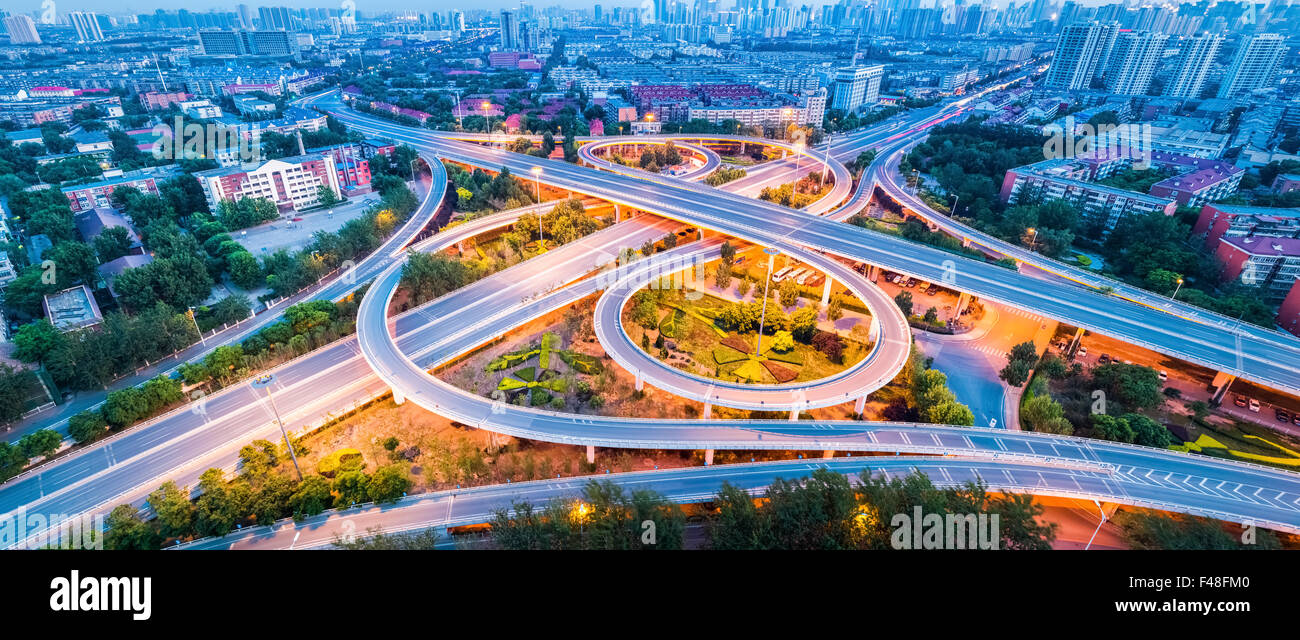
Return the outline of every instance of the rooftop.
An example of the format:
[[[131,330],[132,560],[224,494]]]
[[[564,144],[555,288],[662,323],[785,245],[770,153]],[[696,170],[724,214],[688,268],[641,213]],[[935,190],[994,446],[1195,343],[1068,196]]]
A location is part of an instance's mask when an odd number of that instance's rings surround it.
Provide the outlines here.
[[[62,332],[98,325],[103,319],[101,312],[89,288],[84,285],[78,286],[45,296],[43,302],[45,312],[51,323]]]

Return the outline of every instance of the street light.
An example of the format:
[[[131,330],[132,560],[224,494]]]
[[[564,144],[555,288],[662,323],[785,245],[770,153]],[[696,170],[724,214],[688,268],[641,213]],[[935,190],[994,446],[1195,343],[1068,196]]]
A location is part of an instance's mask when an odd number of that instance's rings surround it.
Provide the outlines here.
[[[1037,234],[1036,228],[1028,228],[1027,231],[1031,233],[1031,242],[1030,247],[1032,253],[1035,249],[1036,239],[1036,232]]]
[[[303,478],[293,447],[275,404],[271,391],[271,386],[275,381],[274,375],[268,373],[251,381],[250,386],[255,389],[265,389],[278,425],[281,431],[292,460],[300,482]]]
[[[540,193],[540,178],[543,168],[539,166],[533,166],[530,170],[535,180],[536,198],[538,203],[541,204]],[[539,231],[539,245],[541,251],[545,251],[543,226],[542,228],[543,216],[539,213],[538,217]]]
[[[960,194],[955,194],[953,202],[950,212],[951,216],[956,216],[956,207],[960,197]]]
[[[765,315],[769,292],[771,278],[771,274],[773,269],[775,256],[781,253],[779,249],[772,247],[766,247],[762,251],[769,256],[767,275],[765,282],[764,296],[762,310],[760,320],[760,326],[757,339],[756,357],[761,355],[761,345],[763,332],[765,321]]]
[[[490,145],[494,144],[494,131],[492,126],[491,115],[490,111],[492,106],[491,102],[484,100],[479,107],[484,111],[489,137],[489,143]]]
[[[799,175],[801,168],[801,158],[803,151],[805,145],[801,142],[794,143],[794,149],[796,157],[796,167],[792,187],[792,192],[797,191],[797,184],[799,180]]]
[[[194,325],[199,335],[202,346],[206,347],[206,342],[204,338],[201,330],[197,323],[194,311],[194,307],[188,307],[188,314]]]
[[[1172,299],[1176,300],[1178,294],[1182,284],[1184,283],[1184,279],[1180,277],[1177,280],[1177,285],[1174,293],[1173,294]]]

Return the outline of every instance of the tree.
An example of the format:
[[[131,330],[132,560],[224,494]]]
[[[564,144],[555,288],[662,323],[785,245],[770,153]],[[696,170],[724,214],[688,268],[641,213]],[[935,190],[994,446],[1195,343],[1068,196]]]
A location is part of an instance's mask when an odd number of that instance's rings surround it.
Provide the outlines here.
[[[15,345],[14,356],[24,362],[43,362],[50,353],[56,349],[61,347],[64,341],[62,333],[46,318],[41,319],[21,326],[15,334],[13,340]]]
[[[221,469],[210,468],[201,474],[198,487],[201,493],[195,505],[195,529],[200,536],[222,536],[231,531],[235,525],[247,516],[247,505],[244,500],[248,493],[246,483],[233,483],[228,487]]]
[[[413,484],[404,466],[397,464],[393,464],[378,468],[372,476],[367,490],[370,500],[376,503],[388,503],[395,502],[405,494]]]
[[[317,515],[329,507],[333,500],[329,481],[321,476],[313,475],[305,478],[289,498],[289,505],[293,512],[293,517],[298,520]]]
[[[334,190],[327,185],[323,184],[318,187],[317,192],[319,205],[323,207],[330,207],[334,206],[340,202],[338,195]]]
[[[1127,420],[1119,417],[1102,414],[1092,414],[1090,418],[1092,425],[1092,437],[1100,439],[1119,442],[1132,443],[1136,435]]]
[[[774,337],[771,347],[772,350],[779,353],[785,353],[793,350],[795,344],[793,336],[790,331],[777,331]]]
[[[257,259],[250,253],[246,251],[238,251],[226,256],[226,264],[232,280],[236,285],[245,290],[254,290],[265,285],[266,278]]]
[[[1168,447],[1173,441],[1170,433],[1164,426],[1143,415],[1134,413],[1128,413],[1121,416],[1132,429],[1135,435],[1133,442],[1140,445],[1162,448]]]
[[[105,520],[107,530],[104,534],[105,548],[111,550],[156,550],[161,542],[153,527],[141,518],[137,508],[129,504],[122,504],[114,508]]]
[[[800,286],[790,279],[784,279],[778,286],[781,305],[788,308],[795,305],[798,301],[800,294]]]
[[[1061,405],[1045,393],[1025,400],[1021,407],[1020,416],[1022,424],[1030,430],[1038,432],[1051,433],[1061,435],[1072,435],[1074,426],[1064,417],[1064,411]]]
[[[101,264],[129,254],[134,243],[129,232],[125,227],[117,226],[112,226],[104,229],[94,239],[93,243],[95,251]]]
[[[724,261],[717,266],[714,277],[714,284],[719,288],[725,290],[731,287],[732,275],[731,266]]]
[[[819,313],[813,306],[806,306],[800,308],[792,314],[790,322],[791,330],[795,339],[805,343],[810,343],[817,332],[816,326]]]
[[[1110,398],[1118,399],[1126,409],[1150,409],[1160,406],[1164,400],[1160,392],[1163,385],[1156,370],[1147,366],[1112,363],[1093,368],[1093,382],[1104,389]]]
[[[101,438],[108,433],[107,423],[99,411],[85,410],[70,417],[68,425],[69,435],[78,443],[85,444]]]
[[[340,472],[333,482],[333,490],[337,495],[336,504],[343,507],[366,502],[370,499],[369,494],[369,487],[371,479],[362,470]]]
[[[826,310],[827,317],[832,323],[836,322],[843,317],[844,295],[837,293],[831,297]]]
[[[1003,380],[1013,387],[1018,387],[1024,384],[1028,378],[1030,370],[1029,365],[1024,360],[1012,360],[999,371],[999,378]]]
[[[904,315],[909,317],[912,315],[913,307],[913,300],[911,292],[907,291],[901,291],[895,296],[894,300]]]
[[[165,537],[184,537],[193,534],[194,508],[189,499],[188,487],[178,487],[174,481],[169,480],[148,496],[147,503],[154,513],[159,527],[159,532]]]
[[[23,436],[19,441],[19,446],[28,458],[43,457],[48,457],[58,450],[62,442],[62,436],[52,429],[42,429]]]
[[[1132,549],[1153,550],[1217,550],[1240,549],[1277,549],[1281,546],[1275,535],[1267,529],[1258,529],[1254,545],[1244,545],[1235,533],[1230,533],[1225,529],[1226,523],[1216,520],[1185,515],[1168,515],[1155,512],[1121,510],[1115,514],[1113,521],[1121,528],[1125,540]]]

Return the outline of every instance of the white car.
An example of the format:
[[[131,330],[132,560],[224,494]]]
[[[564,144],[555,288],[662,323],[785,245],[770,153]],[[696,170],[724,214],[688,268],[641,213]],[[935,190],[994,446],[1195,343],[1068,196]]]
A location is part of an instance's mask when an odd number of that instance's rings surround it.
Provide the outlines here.
[[[1250,411],[1258,413],[1261,409],[1261,406],[1258,400],[1254,398],[1249,398],[1249,407]]]
[[[1076,353],[1077,357],[1082,358],[1087,358],[1087,351],[1086,347],[1080,346]]]
[[[1167,381],[1168,377],[1168,373],[1164,370],[1160,370],[1158,376],[1159,378],[1162,382]]]

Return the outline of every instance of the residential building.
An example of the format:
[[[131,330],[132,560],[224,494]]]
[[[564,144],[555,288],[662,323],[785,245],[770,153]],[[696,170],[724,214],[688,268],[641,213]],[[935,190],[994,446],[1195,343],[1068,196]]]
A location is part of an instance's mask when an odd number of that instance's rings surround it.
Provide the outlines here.
[[[83,284],[56,293],[44,295],[43,308],[48,319],[57,329],[64,332],[92,327],[100,324],[104,319],[89,287]]]
[[[1223,35],[1205,33],[1195,37],[1185,38],[1182,43],[1178,61],[1162,92],[1162,95],[1179,98],[1195,98],[1199,97],[1210,69],[1224,41]]]
[[[1069,25],[1061,30],[1051,65],[1042,84],[1048,89],[1067,90],[1079,90],[1089,88],[1092,79],[1100,73],[1118,33],[1117,24],[1092,22]]]
[[[101,30],[97,14],[93,13],[77,12],[76,11],[67,13],[67,18],[70,24],[75,28],[79,42],[92,42],[103,41],[105,38]]]
[[[255,168],[235,166],[194,173],[214,211],[223,200],[238,201],[248,197],[267,198],[282,211],[310,208],[320,203],[319,187],[324,186],[340,196],[339,176],[332,153],[295,156],[266,161]]]
[[[1108,89],[1113,93],[1124,95],[1145,95],[1160,64],[1168,36],[1164,34],[1141,31],[1121,31],[1117,35],[1106,63],[1105,80]]]
[[[1259,287],[1263,298],[1268,304],[1277,304],[1284,300],[1300,274],[1300,239],[1252,236],[1225,236],[1220,239],[1216,254],[1224,266],[1222,277],[1225,282],[1240,282],[1245,285]]]
[[[1193,237],[1204,237],[1204,247],[1211,250],[1215,249],[1222,237],[1242,237],[1246,236],[1300,238],[1300,209],[1289,208],[1256,207],[1250,206],[1218,204],[1206,204],[1202,208],[1192,231]]]
[[[1240,44],[1218,93],[1218,98],[1233,98],[1245,93],[1268,86],[1277,72],[1281,60],[1287,49],[1284,38],[1277,33],[1260,33],[1244,37]]]
[[[29,15],[16,14],[5,17],[5,23],[11,44],[20,45],[38,45],[42,42],[34,21]]]

